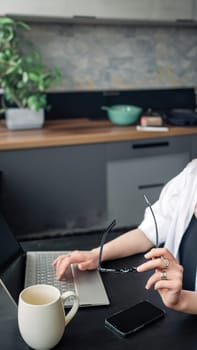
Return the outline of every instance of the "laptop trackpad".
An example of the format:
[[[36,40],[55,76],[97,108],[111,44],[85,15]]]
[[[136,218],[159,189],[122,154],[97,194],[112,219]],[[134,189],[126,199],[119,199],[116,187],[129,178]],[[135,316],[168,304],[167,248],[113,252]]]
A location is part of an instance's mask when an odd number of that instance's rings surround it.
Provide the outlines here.
[[[103,282],[99,272],[97,270],[83,271],[79,270],[77,266],[76,265],[72,265],[74,280],[76,284],[76,289],[78,293],[80,300],[80,305],[82,306],[86,306],[109,305],[109,300],[103,284]]]

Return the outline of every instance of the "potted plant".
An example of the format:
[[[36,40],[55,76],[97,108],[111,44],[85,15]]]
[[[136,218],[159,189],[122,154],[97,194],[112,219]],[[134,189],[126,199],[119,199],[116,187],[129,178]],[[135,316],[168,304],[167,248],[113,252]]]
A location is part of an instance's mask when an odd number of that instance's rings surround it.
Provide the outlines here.
[[[41,53],[34,50],[32,43],[24,39],[27,30],[30,30],[30,26],[24,22],[6,17],[0,17],[0,88],[3,89],[2,100],[1,104],[2,106],[1,112],[5,113],[6,124],[9,129],[19,129],[41,127],[44,122],[44,111],[47,107],[47,98],[46,94],[48,89],[54,84],[58,83],[61,78],[61,74],[58,68],[48,69],[43,63]]]

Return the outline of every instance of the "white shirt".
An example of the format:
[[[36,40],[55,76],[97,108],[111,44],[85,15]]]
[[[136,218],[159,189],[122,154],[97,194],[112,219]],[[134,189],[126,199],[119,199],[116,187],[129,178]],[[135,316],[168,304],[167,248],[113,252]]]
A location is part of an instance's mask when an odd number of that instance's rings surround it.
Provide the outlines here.
[[[178,259],[179,257],[179,248],[181,240],[194,213],[195,207],[197,200],[197,159],[195,159],[186,166],[181,173],[180,173],[166,184],[163,189],[157,202],[154,203],[152,207],[158,224],[159,244],[164,243],[164,246],[169,249],[174,256]],[[146,208],[144,219],[139,227],[151,241],[155,244],[155,237],[156,239],[154,221],[149,208]],[[196,277],[196,291],[197,289],[197,275]]]

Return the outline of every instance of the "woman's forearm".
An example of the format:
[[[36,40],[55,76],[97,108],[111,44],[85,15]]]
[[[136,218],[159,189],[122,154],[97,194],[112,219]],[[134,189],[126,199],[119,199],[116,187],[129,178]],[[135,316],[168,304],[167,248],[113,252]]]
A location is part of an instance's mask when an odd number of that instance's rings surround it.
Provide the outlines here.
[[[122,258],[131,255],[144,252],[150,249],[153,245],[153,244],[145,235],[140,229],[134,229],[105,244],[103,250],[103,255],[102,260],[111,260],[119,258]]]

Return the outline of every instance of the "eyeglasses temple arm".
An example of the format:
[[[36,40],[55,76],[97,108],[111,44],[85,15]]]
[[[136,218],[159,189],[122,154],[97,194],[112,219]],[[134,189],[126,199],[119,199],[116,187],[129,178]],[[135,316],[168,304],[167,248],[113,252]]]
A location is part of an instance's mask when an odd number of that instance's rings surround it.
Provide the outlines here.
[[[101,260],[103,248],[104,243],[107,235],[113,228],[116,224],[116,221],[115,218],[107,228],[103,235],[101,240],[100,247],[98,262],[98,268],[101,267]]]
[[[150,202],[146,196],[145,194],[144,197],[144,198],[152,214],[154,221],[155,225],[156,237],[156,244],[155,244],[158,249],[159,246],[159,241],[158,228],[156,219],[153,211],[152,206]]]

